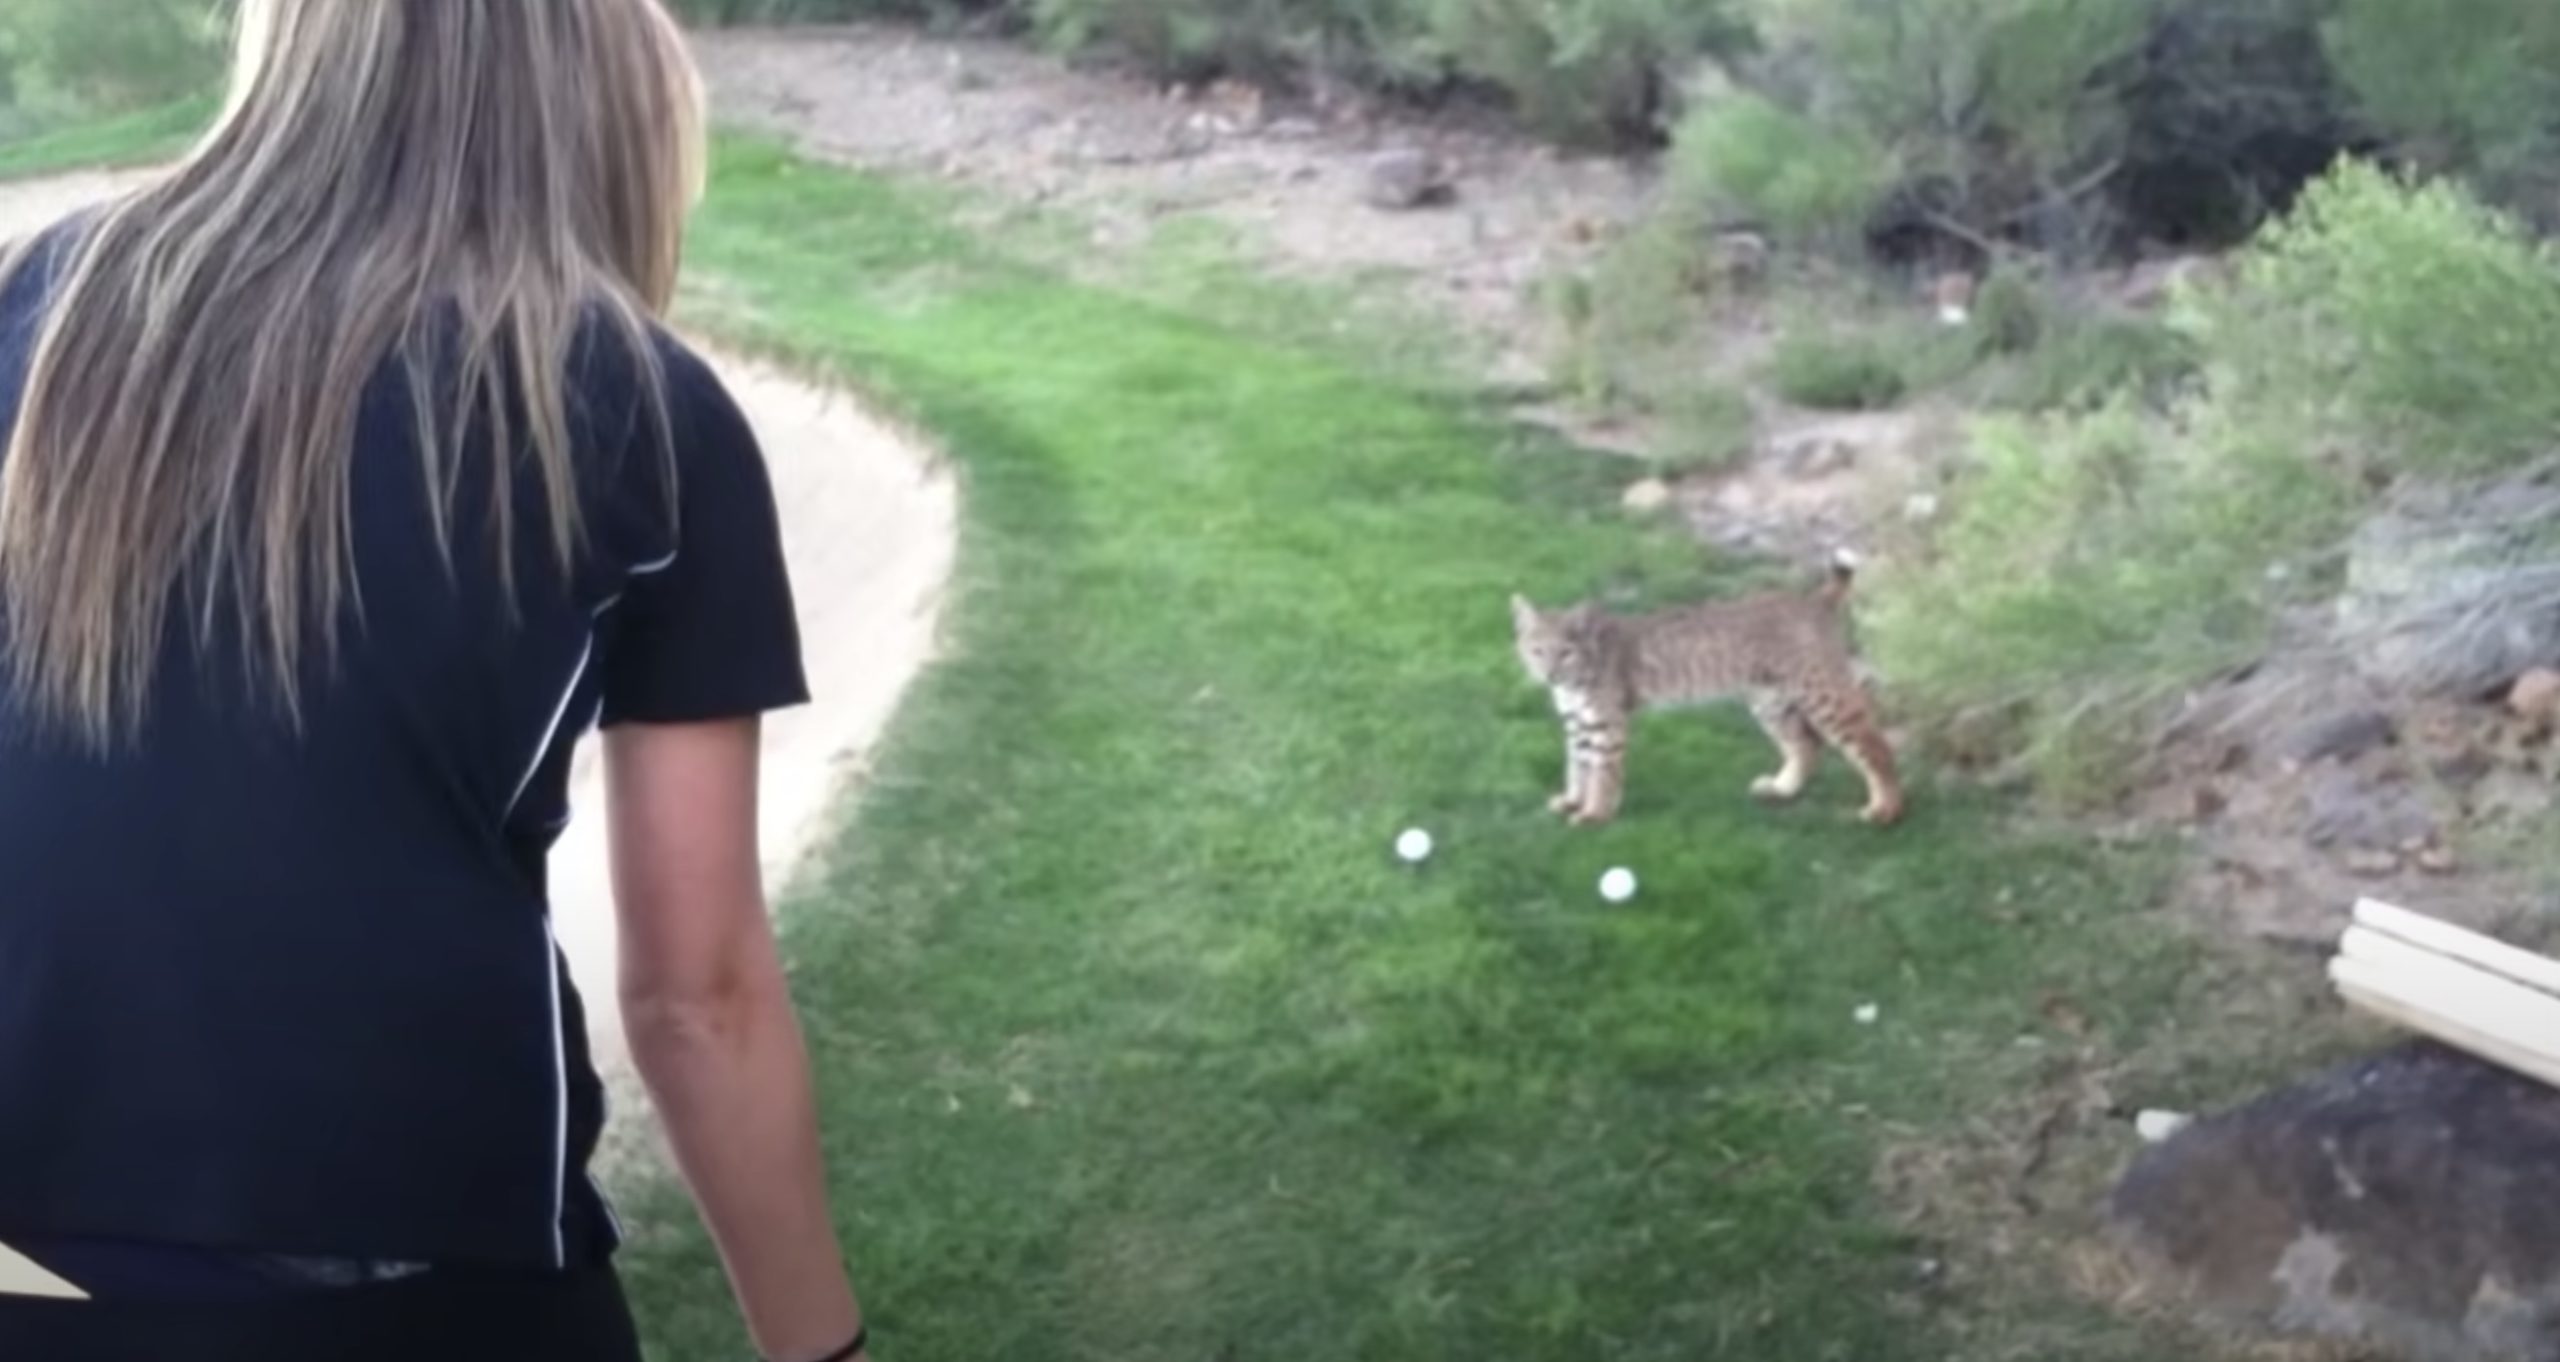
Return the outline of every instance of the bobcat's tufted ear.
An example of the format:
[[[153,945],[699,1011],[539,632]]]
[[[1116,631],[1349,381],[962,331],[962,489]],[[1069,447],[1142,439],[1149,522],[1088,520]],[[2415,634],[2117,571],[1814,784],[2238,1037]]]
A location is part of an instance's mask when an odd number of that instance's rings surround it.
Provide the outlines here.
[[[1535,625],[1540,618],[1537,609],[1525,596],[1515,593],[1510,599],[1515,626],[1524,629]]]

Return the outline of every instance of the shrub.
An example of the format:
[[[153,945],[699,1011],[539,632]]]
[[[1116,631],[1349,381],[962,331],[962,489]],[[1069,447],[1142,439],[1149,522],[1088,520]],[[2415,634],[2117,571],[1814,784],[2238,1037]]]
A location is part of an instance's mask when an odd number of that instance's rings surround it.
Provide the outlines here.
[[[1782,339],[1770,359],[1768,379],[1781,396],[1793,404],[1820,410],[1851,411],[1883,409],[1898,403],[1911,385],[1905,372],[1885,344],[1871,335],[1843,333],[1797,333]]]
[[[1670,93],[1681,75],[1704,55],[1737,53],[1748,46],[1750,29],[1730,16],[1721,0],[1422,0],[1429,45],[1455,74],[1503,90],[1530,125],[1566,140],[1599,143],[1650,142],[1662,136]]]
[[[2021,269],[2006,267],[1994,271],[1981,285],[1974,298],[1969,325],[1981,349],[1992,355],[2014,354],[2034,349],[2048,330],[2047,301],[2038,284]]]
[[[2159,320],[2138,316],[2061,315],[2045,325],[2039,344],[2015,357],[1989,380],[1985,397],[1996,407],[2035,412],[2093,406],[2122,395],[2154,408],[2168,403],[2197,373],[2203,356],[2193,337]]]
[[[0,58],[9,68],[7,87],[29,111],[60,117],[130,111],[199,94],[218,77],[223,34],[221,14],[211,0],[12,0],[0,9]]]
[[[2550,382],[2554,355],[2560,355],[2560,253],[2532,239],[2521,225],[2450,182],[2410,183],[2364,163],[2349,163],[2308,190],[2294,213],[2271,225],[2243,258],[2238,287],[2198,312],[2224,390],[2300,427],[2307,437],[2350,441],[2381,472],[2479,473],[2548,455],[2560,433],[2560,386]]]
[[[2423,168],[2467,174],[2490,198],[2543,209],[2547,225],[2560,225],[2560,205],[2544,201],[2560,182],[2552,163],[2560,142],[2560,9],[2543,0],[2338,0],[2336,11],[2321,27],[2324,48],[2364,120]]]
[[[2188,300],[2180,320],[2205,358],[2201,388],[2157,415],[2125,393],[2081,413],[1984,421],[1929,561],[1875,584],[1867,636],[1898,694],[1924,722],[1989,711],[2010,719],[2019,749],[2054,794],[2105,795],[2169,697],[2259,652],[2278,606],[2328,585],[2320,570],[2394,479],[2490,476],[2548,453],[2560,428],[2560,394],[2538,379],[2560,348],[2560,265],[2506,220],[2448,184],[2413,186],[2352,164],[2319,183],[2247,253],[2232,291]]]
[[[2338,0],[2165,0],[2134,71],[2124,84],[2126,135],[2122,167],[2109,183],[2110,197],[2129,228],[2159,241],[2217,248],[2241,243],[2268,214],[2288,209],[2295,193],[2360,140],[2350,96],[2333,75],[2318,25]]]
[[[2084,230],[2071,218],[2099,200],[2070,193],[2120,152],[2124,136],[2121,82],[2144,41],[2159,0],[1762,0],[1759,9],[1772,48],[1792,58],[1784,70],[1795,91],[1791,107],[1882,148],[1904,178],[1908,209],[1953,220],[1977,236],[1998,236],[2042,211],[2044,237]]]
[[[1750,455],[1755,431],[1755,413],[1747,396],[1732,384],[1693,373],[1682,383],[1668,386],[1653,399],[1663,421],[1655,442],[1655,467],[1665,477],[1731,468]]]
[[[2306,474],[2293,447],[2216,425],[2187,434],[2119,400],[2077,416],[1984,419],[1952,512],[1927,562],[1877,581],[1862,626],[1879,668],[1892,678],[1898,704],[1924,723],[1944,725],[1970,713],[2006,715],[2016,748],[2046,795],[2073,802],[2110,796],[2132,774],[2127,764],[2164,702],[2198,680],[2253,656],[2265,639],[2274,589],[2267,569],[2304,537],[2334,531],[2334,492]]]
[[[1727,217],[1749,220],[1783,244],[1838,248],[1854,243],[1892,180],[1892,166],[1882,149],[1859,132],[1828,125],[1757,94],[1739,92],[1700,105],[1685,116],[1676,129],[1665,172],[1666,212],[1692,232]]]

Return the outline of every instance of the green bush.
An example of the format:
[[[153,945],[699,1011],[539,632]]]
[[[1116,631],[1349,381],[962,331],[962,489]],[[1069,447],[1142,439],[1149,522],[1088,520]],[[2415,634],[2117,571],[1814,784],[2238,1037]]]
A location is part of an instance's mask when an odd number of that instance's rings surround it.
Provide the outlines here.
[[[2072,803],[2115,794],[2162,703],[2199,680],[2249,658],[2263,645],[2276,589],[2269,572],[2292,546],[2336,528],[2337,487],[2311,475],[2291,444],[2252,437],[2199,412],[2204,429],[2183,432],[2120,399],[2078,416],[1984,419],[1952,513],[1926,562],[1877,581],[1861,628],[1879,668],[1892,679],[1898,705],[1926,725],[1987,713],[2002,715],[2041,793]]]
[[[2560,205],[2549,198],[2560,185],[2553,158],[2560,153],[2560,7],[2542,0],[2337,0],[2336,11],[2321,28],[2325,50],[2365,121],[2421,167],[2465,174],[2490,198],[2538,210],[2547,225],[2560,226]]]
[[[1994,355],[2016,354],[2034,349],[2049,330],[2047,299],[2036,281],[2018,268],[2002,268],[1994,271],[1978,287],[1968,323],[1982,351]]]
[[[2033,412],[2093,406],[2123,395],[2147,406],[2163,406],[2197,375],[2202,356],[2193,336],[2152,318],[2125,315],[2081,316],[2064,315],[2047,320],[2037,345],[2013,357],[1987,380],[1985,396],[1994,407]]]
[[[2258,654],[2278,606],[2320,588],[2343,538],[2398,479],[2484,477],[2548,454],[2560,425],[2560,394],[2546,376],[2560,345],[2560,259],[2452,185],[2411,185],[2353,163],[2317,184],[2246,253],[2235,288],[2184,300],[2175,346],[2201,350],[2201,386],[2160,414],[2124,391],[2084,412],[1985,420],[1928,561],[1874,585],[1867,637],[1898,695],[1924,723],[1990,711],[2009,720],[2018,747],[2053,794],[2109,794],[2170,696]]]
[[[1676,128],[1665,170],[1665,212],[1691,231],[1725,219],[1747,220],[1784,245],[1840,249],[1853,244],[1893,180],[1893,168],[1884,150],[1858,130],[1831,126],[1755,93],[1739,92],[1703,103],[1686,114]]]
[[[1666,385],[1653,401],[1662,421],[1654,442],[1654,466],[1661,475],[1674,477],[1734,467],[1751,453],[1755,431],[1755,415],[1749,398],[1736,386],[1692,372],[1683,383]]]
[[[2160,0],[1760,0],[1759,11],[1771,47],[1788,56],[1793,108],[1839,134],[1884,149],[1911,202],[1987,236],[2019,224],[2035,209],[2100,201],[2066,194],[2120,153],[2126,133],[2121,86],[2150,31]]]
[[[1429,46],[1457,76],[1503,90],[1531,126],[1569,141],[1604,143],[1644,142],[1663,134],[1670,93],[1681,76],[1704,55],[1737,53],[1748,46],[1750,29],[1727,14],[1722,0],[1420,0]]]
[[[2361,461],[2386,473],[2482,473],[2548,455],[2560,430],[2560,385],[2551,380],[2560,345],[2560,253],[2452,182],[2411,183],[2353,161],[2312,187],[2292,214],[2270,226],[2242,259],[2238,287],[2198,311],[2222,391],[2266,408],[2313,439],[2329,438],[2356,450]]]
[[[9,0],[0,7],[0,91],[23,120],[46,121],[135,110],[199,94],[218,78],[225,33],[222,11],[210,0]]]
[[[1782,398],[1794,404],[1819,410],[1856,411],[1888,408],[1899,402],[1911,386],[1908,375],[1884,340],[1862,333],[1796,333],[1783,338],[1770,358],[1767,378]]]

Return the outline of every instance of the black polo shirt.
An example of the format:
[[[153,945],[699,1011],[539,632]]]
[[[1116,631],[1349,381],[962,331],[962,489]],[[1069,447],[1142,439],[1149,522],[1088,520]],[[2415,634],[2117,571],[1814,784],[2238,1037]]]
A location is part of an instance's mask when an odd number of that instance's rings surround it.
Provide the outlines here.
[[[41,733],[0,692],[0,1238],[86,1239],[411,1261],[546,1265],[595,1260],[613,1247],[609,1213],[584,1171],[604,1118],[578,1000],[548,918],[543,859],[565,824],[572,744],[591,725],[750,716],[807,698],[773,495],[757,441],[713,371],[673,337],[659,334],[675,456],[670,487],[630,360],[595,332],[574,347],[571,414],[586,538],[570,569],[557,563],[529,457],[494,458],[487,426],[471,432],[449,556],[439,550],[405,371],[387,362],[365,394],[352,453],[351,521],[356,587],[335,657],[309,658],[298,732],[242,690],[235,637],[201,655],[173,628],[140,741],[104,757]],[[0,433],[14,425],[52,268],[70,225],[0,297]],[[495,476],[513,477],[517,517],[504,542],[483,508]]]

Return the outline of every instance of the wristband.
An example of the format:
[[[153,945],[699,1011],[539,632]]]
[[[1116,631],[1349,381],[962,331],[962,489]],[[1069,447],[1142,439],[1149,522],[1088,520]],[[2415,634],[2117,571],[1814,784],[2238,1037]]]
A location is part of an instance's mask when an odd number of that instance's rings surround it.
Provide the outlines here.
[[[840,1348],[820,1358],[813,1359],[813,1362],[850,1362],[864,1353],[868,1342],[867,1324],[858,1328],[852,1339]]]

